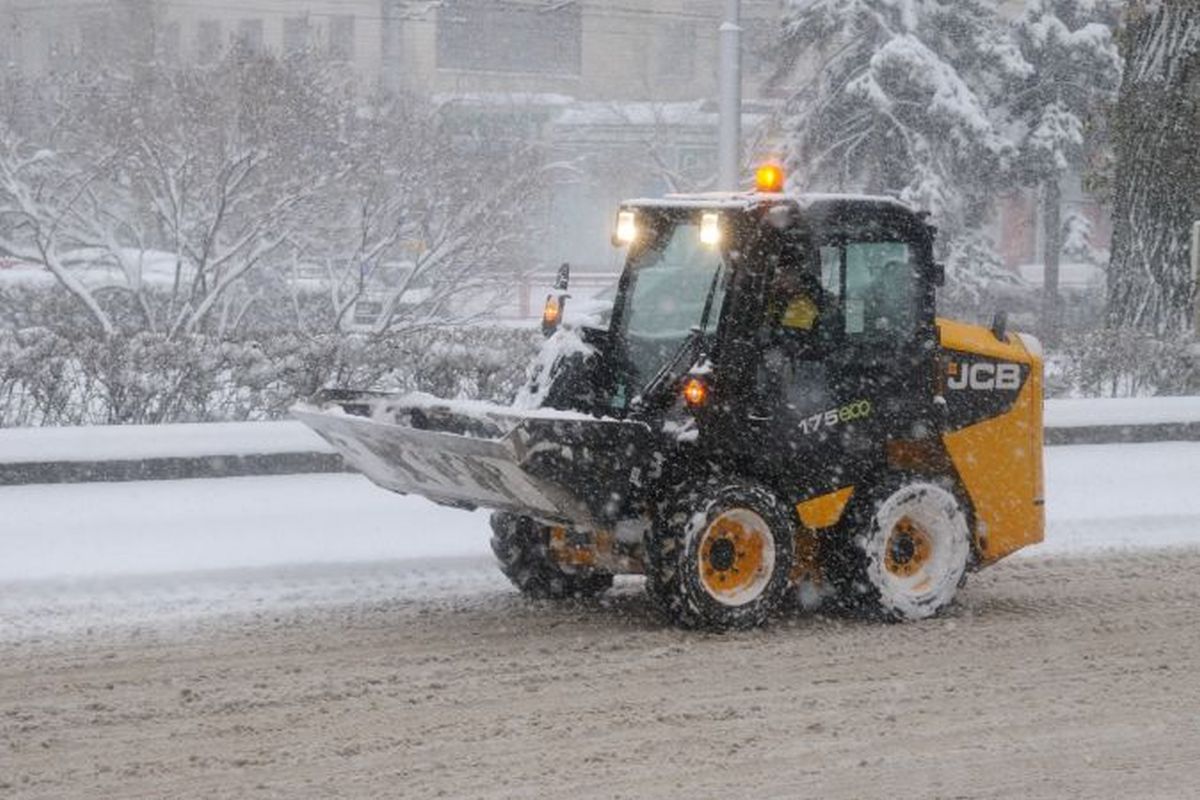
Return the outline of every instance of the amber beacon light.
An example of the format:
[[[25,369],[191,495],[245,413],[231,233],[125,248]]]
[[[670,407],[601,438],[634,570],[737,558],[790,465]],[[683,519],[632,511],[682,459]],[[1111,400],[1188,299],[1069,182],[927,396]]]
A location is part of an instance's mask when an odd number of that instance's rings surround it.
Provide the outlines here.
[[[784,173],[782,167],[776,164],[764,164],[757,169],[755,185],[758,192],[771,193],[781,193],[784,185]]]
[[[707,402],[708,396],[708,386],[702,379],[695,377],[691,377],[684,384],[682,390],[683,397],[688,406],[695,407],[703,406]]]

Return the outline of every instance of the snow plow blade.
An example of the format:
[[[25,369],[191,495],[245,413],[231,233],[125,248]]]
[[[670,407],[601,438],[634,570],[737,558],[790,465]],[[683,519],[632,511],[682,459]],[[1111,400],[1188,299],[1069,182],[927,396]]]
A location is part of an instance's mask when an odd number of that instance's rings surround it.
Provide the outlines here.
[[[595,418],[584,414],[542,409],[525,411],[482,403],[449,403],[431,397],[328,390],[292,408],[291,413],[336,448],[348,462],[375,483],[396,493],[420,495],[440,504],[468,509],[483,508],[505,510],[578,525],[596,524],[633,488],[649,430],[643,423]]]

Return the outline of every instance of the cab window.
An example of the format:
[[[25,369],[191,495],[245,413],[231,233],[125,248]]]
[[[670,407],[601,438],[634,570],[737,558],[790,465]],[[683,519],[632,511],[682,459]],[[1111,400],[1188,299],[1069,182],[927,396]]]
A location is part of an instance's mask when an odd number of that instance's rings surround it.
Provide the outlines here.
[[[915,250],[908,243],[897,241],[855,241],[851,240],[821,247],[822,285],[841,299],[843,333],[850,339],[891,340],[906,340],[915,335],[918,325],[918,307],[919,267]]]
[[[825,326],[823,318],[828,311],[828,298],[835,296],[828,291],[818,274],[813,251],[808,240],[796,237],[785,240],[768,285],[765,326],[775,332],[799,336],[807,334],[809,338]]]

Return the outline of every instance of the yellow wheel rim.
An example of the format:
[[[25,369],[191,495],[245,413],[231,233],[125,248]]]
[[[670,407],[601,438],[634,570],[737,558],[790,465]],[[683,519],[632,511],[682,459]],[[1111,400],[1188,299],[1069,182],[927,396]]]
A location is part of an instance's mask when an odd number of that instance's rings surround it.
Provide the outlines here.
[[[701,585],[708,594],[722,604],[736,606],[750,602],[759,597],[770,581],[775,562],[775,549],[773,536],[765,521],[757,514],[746,509],[734,509],[722,513],[711,521],[701,535],[698,551],[698,568]]]
[[[908,517],[903,517],[894,526],[889,535],[885,551],[885,564],[887,571],[899,577],[908,578],[918,574],[929,562],[933,554],[932,540],[926,532]]]

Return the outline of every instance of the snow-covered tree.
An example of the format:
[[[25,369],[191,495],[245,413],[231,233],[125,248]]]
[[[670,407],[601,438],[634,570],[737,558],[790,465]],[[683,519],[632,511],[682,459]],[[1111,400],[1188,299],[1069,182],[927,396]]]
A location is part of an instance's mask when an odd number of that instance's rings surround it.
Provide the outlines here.
[[[1180,334],[1191,326],[1197,288],[1190,272],[1188,252],[1191,222],[1200,218],[1200,25],[1200,4],[1192,0],[1143,0],[1129,5],[1123,42],[1124,73],[1112,131],[1117,160],[1113,252],[1109,270],[1108,308],[1110,323],[1162,335]]]
[[[1104,266],[1108,260],[1108,250],[1100,248],[1096,245],[1092,222],[1087,215],[1077,210],[1071,210],[1065,215],[1061,229],[1061,245],[1058,252],[1073,262]]]
[[[1026,285],[1018,275],[1005,267],[995,248],[995,243],[984,233],[976,231],[963,234],[954,238],[945,252],[946,286],[939,298],[939,305],[943,312],[955,317],[968,319],[977,316],[981,310],[991,308],[998,304],[1001,296],[1021,291]]]
[[[1019,151],[1019,172],[1023,181],[1040,187],[1044,236],[1042,260],[1044,265],[1043,337],[1052,342],[1056,340],[1061,312],[1058,295],[1059,260],[1063,242],[1061,206],[1061,182],[1067,174],[1084,170],[1090,117],[1113,99],[1120,80],[1120,59],[1112,33],[1116,20],[1115,4],[1107,0],[1027,0],[1024,11],[1013,22],[1013,36],[1031,70],[1018,78],[1007,94]]]
[[[979,230],[999,187],[1006,177],[1015,152],[992,108],[995,94],[1030,71],[991,3],[974,0],[948,3],[937,0],[789,0],[785,8],[781,66],[772,80],[788,97],[782,122],[786,161],[795,186],[802,189],[890,193],[930,212],[943,233],[943,256],[954,248],[953,239]],[[954,271],[958,278],[982,284],[1001,276],[988,266],[997,262],[989,258],[974,270]]]
[[[98,287],[87,284],[70,266],[71,253],[107,248],[112,238],[112,230],[123,222],[112,212],[111,198],[100,176],[112,158],[111,154],[93,153],[91,162],[83,167],[58,150],[39,148],[23,143],[11,130],[0,128],[0,255],[44,267],[86,310],[92,322],[107,336],[117,330],[110,315],[98,300]]]
[[[0,107],[0,253],[45,267],[77,298],[104,336],[132,328],[175,338],[193,334],[227,335],[263,307],[293,308],[297,325],[342,331],[356,303],[368,294],[383,306],[374,327],[380,333],[460,319],[481,309],[458,301],[465,294],[496,286],[504,276],[497,265],[512,267],[536,217],[540,168],[536,143],[516,142],[504,154],[476,152],[450,129],[438,108],[415,97],[382,94],[365,96],[332,64],[303,54],[282,60],[234,51],[218,63],[143,71],[82,72],[58,75],[48,89],[54,114],[22,114],[19,131]],[[302,301],[292,279],[296,264],[326,267],[316,293],[310,279]],[[144,264],[152,252],[159,274],[153,287],[145,279]],[[162,286],[163,255],[172,261],[174,278]]]
[[[510,288],[519,271],[533,267],[526,254],[542,220],[532,212],[542,197],[546,168],[540,146],[521,137],[505,137],[494,130],[481,142],[445,115],[445,109],[417,98],[379,93],[363,98],[346,128],[345,175],[306,208],[307,221],[289,234],[300,261],[323,266],[334,330],[346,330],[356,304],[367,297],[381,309],[371,327],[378,333],[464,320],[491,310],[498,295]],[[480,113],[507,116],[518,112],[503,104]]]
[[[297,204],[313,196],[330,177],[326,159],[336,152],[336,116],[319,103],[321,85],[269,59],[250,61],[233,55],[215,67],[189,67],[166,73],[82,71],[57,75],[46,88],[57,108],[53,128],[28,128],[22,138],[10,130],[0,156],[0,217],[10,221],[0,250],[44,267],[84,303],[105,336],[116,332],[114,316],[131,303],[140,312],[125,325],[173,336],[227,328],[253,299],[244,279],[278,251]],[[174,283],[168,291],[150,292],[144,265],[149,252],[174,256]]]

